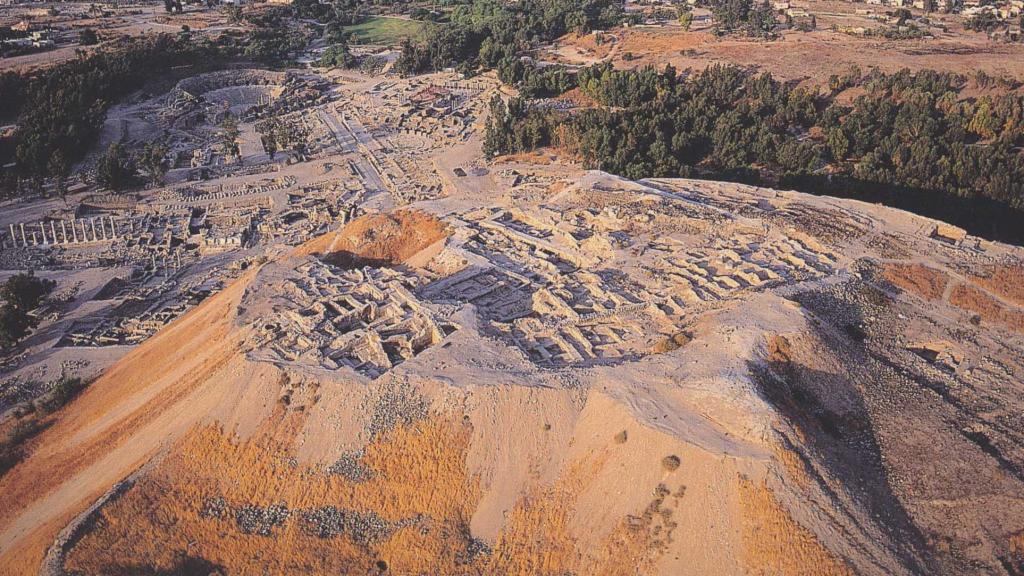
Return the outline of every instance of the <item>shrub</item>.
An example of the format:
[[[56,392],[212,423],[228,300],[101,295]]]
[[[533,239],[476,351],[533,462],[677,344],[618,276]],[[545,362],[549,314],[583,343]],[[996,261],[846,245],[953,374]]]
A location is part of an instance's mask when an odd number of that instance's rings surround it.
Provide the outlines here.
[[[675,455],[670,455],[662,458],[662,465],[664,469],[670,472],[675,470],[679,468],[681,461],[679,457]]]
[[[54,412],[67,404],[83,391],[87,385],[81,378],[63,375],[53,383],[52,388],[48,395],[41,401],[41,408],[46,412]]]
[[[97,33],[91,28],[84,28],[79,35],[79,43],[82,45],[94,45],[98,43],[99,39]]]

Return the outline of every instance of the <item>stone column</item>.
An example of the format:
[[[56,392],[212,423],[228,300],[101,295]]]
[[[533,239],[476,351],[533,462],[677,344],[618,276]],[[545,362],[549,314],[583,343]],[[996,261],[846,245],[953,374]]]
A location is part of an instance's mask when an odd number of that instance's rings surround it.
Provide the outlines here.
[[[47,243],[48,245],[47,237],[45,231],[45,226],[44,222],[40,221],[39,225],[40,229],[40,233],[42,237],[42,244],[46,245]]]
[[[51,223],[51,234],[52,242],[53,244],[57,244],[59,243],[55,230],[55,225],[54,221],[51,220],[50,225]]]
[[[88,242],[88,238],[86,226],[85,221],[85,219],[81,219],[83,220],[80,220],[82,233],[82,241],[84,242]]]
[[[65,223],[62,219],[61,223],[63,242],[67,244],[68,240],[66,230]]]
[[[89,219],[92,230],[93,236],[93,241],[97,241],[98,239],[95,223],[95,218],[91,218]]]
[[[116,229],[115,222],[112,216],[109,217],[109,218],[111,230],[111,238],[116,240],[117,238],[117,233]]]
[[[22,238],[23,246],[27,248],[28,244],[25,230],[24,223],[19,223]]]
[[[12,247],[17,247],[17,242],[15,233],[15,229],[13,225],[13,223],[12,223],[10,224],[9,224],[11,240],[12,240]]]
[[[34,231],[30,234],[32,234],[32,242],[34,246],[38,246],[39,245],[38,238],[35,231]]]

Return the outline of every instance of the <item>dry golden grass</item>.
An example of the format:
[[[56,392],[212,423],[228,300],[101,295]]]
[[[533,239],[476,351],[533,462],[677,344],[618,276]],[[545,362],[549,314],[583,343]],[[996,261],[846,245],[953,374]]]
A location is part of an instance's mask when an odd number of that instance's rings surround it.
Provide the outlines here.
[[[616,576],[630,574],[654,574],[656,564],[672,542],[673,532],[678,525],[672,518],[673,510],[664,504],[668,494],[666,488],[664,493],[657,494],[640,515],[627,517],[621,521],[606,540],[607,544],[599,556],[585,565],[586,571],[578,573],[599,576]]]
[[[904,264],[885,264],[882,268],[881,274],[886,281],[903,290],[927,300],[937,300],[941,299],[949,279],[947,275],[941,271],[921,264]]]
[[[950,304],[962,309],[979,315],[983,321],[1001,324],[1017,332],[1024,332],[1024,315],[1021,311],[1006,307],[993,297],[977,287],[966,285],[957,285],[950,295],[949,300]]]
[[[955,285],[949,294],[948,301],[953,306],[978,315],[983,321],[1001,324],[1019,332],[1024,332],[1024,313],[1000,301],[993,294],[1012,304],[1024,305],[1024,267],[1019,266],[993,266],[986,269],[984,274],[969,276],[969,283]],[[924,265],[899,263],[882,265],[881,277],[898,288],[930,301],[942,300],[950,281],[949,276],[944,272]]]
[[[628,52],[636,56],[649,54],[653,56],[677,53],[684,50],[697,48],[712,41],[714,37],[708,32],[696,32],[680,33],[680,31],[667,31],[655,29],[622,29],[621,34],[621,40],[619,48],[619,55]]]
[[[577,573],[610,576],[650,572],[672,538],[671,511],[663,505],[669,491],[657,493],[645,510],[621,520],[599,548],[582,550],[569,527],[577,495],[588,486],[605,461],[602,457],[588,458],[569,469],[555,484],[539,488],[522,499],[509,513],[491,554],[470,555],[469,520],[481,497],[478,479],[467,474],[465,460],[472,429],[461,421],[438,416],[383,434],[367,447],[362,462],[376,473],[372,479],[358,484],[290,458],[305,415],[281,408],[252,437],[242,442],[213,426],[198,427],[175,445],[164,459],[122,496],[101,509],[98,520],[67,556],[66,568],[92,574],[116,574],[144,559],[146,569],[169,570],[187,554],[223,568],[229,574],[371,573],[385,563],[394,574],[484,574],[521,575]],[[346,535],[322,538],[308,531],[300,510],[326,506],[375,514],[392,523],[419,518],[378,540],[360,543]],[[284,503],[293,513],[267,535],[247,534],[238,528],[232,511],[248,505],[263,506]],[[218,517],[203,514],[204,502],[223,497],[229,511]]]
[[[477,480],[466,476],[464,459],[469,440],[469,427],[440,417],[394,431],[368,446],[364,462],[377,473],[371,481],[357,484],[291,459],[294,442],[305,416],[280,410],[250,438],[241,442],[212,426],[199,427],[180,441],[160,464],[120,498],[103,509],[95,528],[87,533],[67,557],[67,568],[88,573],[117,573],[119,568],[145,559],[147,567],[167,571],[186,553],[222,567],[230,574],[287,574],[368,573],[382,560],[397,573],[418,573],[426,567],[452,574],[464,572],[458,557],[468,543],[468,519],[480,495]],[[359,543],[346,535],[323,538],[309,532],[299,510],[329,506],[363,513],[372,511],[392,523],[422,515],[425,521],[400,529],[382,542]],[[243,533],[230,511],[219,517],[203,516],[203,505],[212,498],[223,498],[231,511],[249,505],[264,507],[284,502],[293,514],[267,536]]]
[[[757,483],[741,478],[739,483],[743,522],[742,536],[744,548],[743,562],[749,574],[780,576],[832,576],[837,575],[852,576],[853,572],[839,559],[822,546],[812,533],[792,519],[788,513],[778,502],[768,487],[762,483]]]
[[[1024,265],[1014,265],[1012,266],[993,266],[985,270],[986,276],[976,276],[971,279],[973,283],[1004,299],[1017,305],[1024,306]]]
[[[539,574],[582,574],[604,576],[653,573],[655,565],[670,543],[675,523],[671,520],[672,512],[664,503],[669,491],[653,495],[650,504],[638,514],[622,518],[598,547],[582,550],[569,527],[570,519],[579,494],[591,485],[597,471],[607,463],[607,454],[586,458],[570,467],[554,485],[539,490],[523,498],[508,515],[506,525],[500,533],[492,555],[484,573],[514,576],[527,576]]]

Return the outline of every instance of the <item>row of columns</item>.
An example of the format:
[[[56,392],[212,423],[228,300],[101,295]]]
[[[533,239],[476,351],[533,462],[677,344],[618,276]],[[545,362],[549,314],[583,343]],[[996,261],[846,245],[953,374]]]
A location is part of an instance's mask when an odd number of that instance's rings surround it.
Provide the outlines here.
[[[169,259],[167,254],[162,256],[162,270],[164,278],[170,278],[170,268],[172,265],[175,271],[176,271],[182,267],[180,250],[175,250],[173,257]],[[151,270],[155,276],[158,270],[157,263],[157,258],[155,253],[151,253]],[[170,266],[168,263],[170,260]]]
[[[113,217],[99,217],[67,221],[59,220],[59,229],[56,221],[51,220],[48,228],[42,220],[36,225],[31,223],[28,227],[23,223],[9,225],[10,236],[15,247],[20,245],[24,247],[113,240],[118,238],[117,230]]]

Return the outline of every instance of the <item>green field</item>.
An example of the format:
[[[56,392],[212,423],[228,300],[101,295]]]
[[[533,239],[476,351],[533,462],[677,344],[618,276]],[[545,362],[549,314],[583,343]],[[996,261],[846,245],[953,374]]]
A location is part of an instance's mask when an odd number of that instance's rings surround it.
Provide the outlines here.
[[[429,24],[424,22],[390,17],[371,17],[357,24],[345,27],[345,31],[353,33],[355,42],[366,44],[397,45],[405,38],[416,38],[424,31]]]

